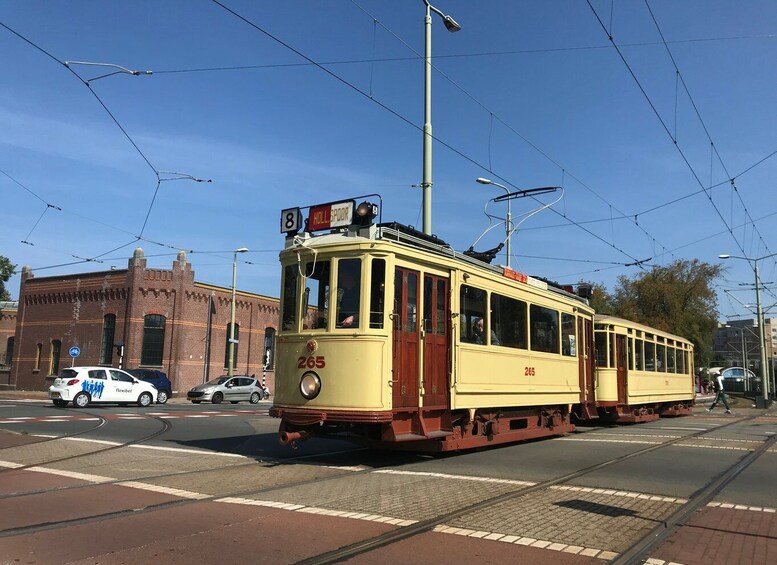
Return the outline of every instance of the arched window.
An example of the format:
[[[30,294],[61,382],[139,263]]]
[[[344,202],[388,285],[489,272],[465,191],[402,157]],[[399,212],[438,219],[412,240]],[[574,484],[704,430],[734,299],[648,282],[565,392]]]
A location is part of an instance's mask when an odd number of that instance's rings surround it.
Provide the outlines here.
[[[156,366],[162,366],[164,347],[164,340],[166,317],[161,315],[152,314],[144,316],[143,344],[142,344],[141,365]]]
[[[114,339],[116,316],[113,314],[104,315],[104,322],[103,326],[101,350],[99,363],[103,365],[111,365],[112,361],[112,355],[114,343]]]
[[[269,327],[265,329],[264,344],[264,351],[263,362],[265,370],[272,370],[274,366],[274,349],[276,329]]]
[[[50,355],[49,371],[49,375],[57,375],[59,372],[59,368],[61,348],[61,340],[52,340],[51,344]]]
[[[5,366],[10,367],[12,363],[13,352],[14,346],[14,336],[12,336],[7,338],[7,346],[5,356]]]
[[[225,352],[224,368],[229,369],[229,349],[231,333],[231,324],[227,324],[226,329]],[[234,346],[233,369],[237,366],[238,354],[238,350],[239,334],[240,326],[236,322],[235,327],[234,337],[235,341]]]

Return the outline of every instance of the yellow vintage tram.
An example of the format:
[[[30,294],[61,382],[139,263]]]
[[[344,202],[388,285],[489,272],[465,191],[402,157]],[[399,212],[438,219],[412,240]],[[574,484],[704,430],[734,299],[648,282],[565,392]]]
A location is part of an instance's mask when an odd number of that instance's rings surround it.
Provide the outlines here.
[[[622,422],[640,422],[652,420],[662,416],[690,414],[695,394],[695,386],[693,362],[693,344],[684,338],[613,316],[595,315],[596,380],[595,388],[598,413],[602,417]]]
[[[276,350],[276,389],[271,415],[281,418],[280,439],[284,444],[312,436],[348,437],[379,446],[440,451],[489,445],[570,432],[573,408],[584,414],[596,414],[593,343],[594,312],[585,299],[552,284],[454,251],[444,241],[398,224],[372,223],[381,209],[372,203],[350,200],[309,207],[306,220],[298,207],[282,211],[281,229],[287,236],[280,258],[282,266],[281,317]]]

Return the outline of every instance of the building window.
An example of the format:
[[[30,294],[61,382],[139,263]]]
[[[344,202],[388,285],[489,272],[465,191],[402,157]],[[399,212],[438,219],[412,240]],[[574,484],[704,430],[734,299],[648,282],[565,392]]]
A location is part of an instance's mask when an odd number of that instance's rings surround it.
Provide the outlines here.
[[[12,363],[14,344],[14,336],[12,336],[7,339],[7,346],[5,356],[5,366],[10,367]]]
[[[34,369],[35,371],[39,371],[40,370],[40,366],[42,355],[42,344],[38,343],[37,346],[36,350],[35,365]]]
[[[265,328],[264,345],[264,352],[263,363],[265,370],[273,370],[274,366],[274,352],[275,336],[276,330],[273,328]]]
[[[158,366],[162,366],[164,347],[165,324],[166,320],[164,315],[145,315],[141,360],[141,365]]]
[[[225,356],[224,367],[229,369],[229,359],[230,357],[229,352],[230,348],[231,328],[231,324],[227,324],[226,329]],[[237,365],[238,353],[239,330],[240,328],[239,324],[235,324],[234,338],[236,341],[234,344],[233,369]]]
[[[59,371],[60,356],[61,350],[61,340],[52,340],[51,344],[50,355],[49,371],[49,375],[57,375]]]
[[[100,356],[100,364],[109,365],[112,363],[112,355],[114,343],[115,323],[117,317],[113,314],[109,314],[104,316],[101,351]]]

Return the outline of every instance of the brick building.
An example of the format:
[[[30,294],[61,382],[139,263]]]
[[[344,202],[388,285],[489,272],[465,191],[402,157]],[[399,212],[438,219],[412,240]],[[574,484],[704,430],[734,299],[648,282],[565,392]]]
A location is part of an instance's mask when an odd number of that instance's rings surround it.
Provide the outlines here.
[[[10,372],[11,360],[14,348],[16,319],[18,303],[13,301],[0,301],[0,386],[7,386],[10,381]]]
[[[146,367],[163,370],[171,380],[174,390],[181,394],[203,381],[226,373],[228,336],[231,319],[231,289],[195,282],[194,272],[183,251],[179,253],[170,270],[147,268],[142,249],[137,248],[126,269],[50,277],[35,277],[29,267],[23,267],[16,321],[10,383],[18,389],[41,390],[48,386],[51,376],[73,363],[68,351],[74,346],[81,348],[76,365],[119,366],[118,346],[123,345],[122,368]],[[273,391],[273,351],[279,312],[278,299],[237,290],[235,321],[235,374],[255,374],[261,378],[265,357],[268,361],[267,381]]]

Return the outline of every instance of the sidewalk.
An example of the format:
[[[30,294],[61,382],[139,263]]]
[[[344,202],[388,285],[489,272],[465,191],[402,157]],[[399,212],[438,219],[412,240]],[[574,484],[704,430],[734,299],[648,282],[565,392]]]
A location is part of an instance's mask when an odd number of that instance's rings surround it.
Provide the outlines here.
[[[46,391],[5,390],[0,389],[0,400],[48,400],[48,392]],[[185,404],[189,403],[185,394],[175,393],[169,399],[167,404]]]

